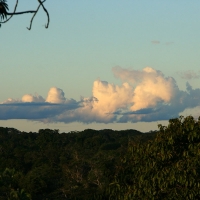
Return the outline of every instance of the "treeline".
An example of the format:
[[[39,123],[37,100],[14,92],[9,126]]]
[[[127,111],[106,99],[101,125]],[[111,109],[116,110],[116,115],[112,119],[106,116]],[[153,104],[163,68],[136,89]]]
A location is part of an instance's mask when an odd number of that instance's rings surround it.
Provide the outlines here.
[[[136,142],[143,141],[153,138],[153,133],[147,135],[135,130],[118,131],[108,130],[102,130],[98,131],[89,129],[81,132],[59,133],[58,130],[43,129],[38,131],[38,133],[27,132],[21,132],[12,128],[0,128],[0,170],[1,174],[0,181],[0,199],[22,199],[17,196],[23,195],[25,199],[52,199],[85,199],[102,198],[109,184],[113,180],[116,171],[116,167],[127,150],[128,143],[132,140]]]
[[[61,133],[57,130],[43,129],[38,131],[38,133],[27,132],[21,132],[12,128],[0,128],[0,199],[40,200],[69,199],[85,200],[100,199],[104,200],[109,199],[117,200],[148,199],[200,199],[200,119],[196,120],[190,116],[185,118],[182,117],[169,120],[169,125],[166,127],[159,124],[159,131],[144,133],[134,130],[117,131],[109,130],[102,130],[98,131],[89,129],[79,132]]]

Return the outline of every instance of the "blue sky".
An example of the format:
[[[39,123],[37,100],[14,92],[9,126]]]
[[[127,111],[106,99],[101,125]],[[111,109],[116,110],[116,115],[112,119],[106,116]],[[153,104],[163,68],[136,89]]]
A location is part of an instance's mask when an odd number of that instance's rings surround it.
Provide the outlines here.
[[[32,31],[27,31],[32,14],[15,16],[7,23],[2,25],[0,30],[1,38],[1,47],[0,102],[2,102],[0,116],[0,125],[15,127],[21,130],[28,131],[32,130],[36,131],[40,128],[55,128],[64,131],[82,130],[86,128],[92,128],[101,129],[105,128],[120,129],[132,128],[144,131],[156,129],[158,123],[166,124],[168,118],[175,117],[182,113],[186,115],[193,114],[198,116],[200,95],[199,89],[200,62],[199,57],[200,37],[200,2],[196,0],[192,1],[162,1],[154,0],[150,1],[144,0],[138,1],[104,0],[68,1],[60,0],[59,3],[48,0],[44,3],[50,14],[50,27],[45,30],[46,16],[41,8],[33,22]],[[37,0],[19,1],[18,10],[34,10],[37,6]],[[14,9],[14,1],[8,0],[10,11]],[[7,106],[9,98],[13,98],[11,102]]]

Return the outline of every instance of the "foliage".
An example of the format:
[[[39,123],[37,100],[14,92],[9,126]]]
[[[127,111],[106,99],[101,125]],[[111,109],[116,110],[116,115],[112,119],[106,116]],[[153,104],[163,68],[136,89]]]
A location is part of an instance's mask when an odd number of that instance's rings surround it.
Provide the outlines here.
[[[10,128],[0,128],[0,199],[36,199],[40,200],[45,199],[92,199],[113,199],[117,200],[148,199],[199,199],[200,195],[200,117],[197,121],[192,117],[169,119],[169,126],[165,126],[159,125],[159,131],[144,133],[134,130],[117,131],[109,130],[101,130],[99,131],[88,129],[81,132],[59,133],[59,130],[42,129],[35,133],[26,133]]]
[[[114,179],[109,188],[109,194],[116,199],[199,199],[200,195],[200,117],[196,122],[193,117],[190,116],[185,118],[181,117],[177,119],[173,119],[169,120],[169,124],[167,127],[159,125],[160,130],[154,140],[150,141],[146,144],[137,144],[130,142],[126,156],[123,157],[119,171],[116,174]]]
[[[4,176],[0,176],[5,179],[0,182],[0,199],[14,199],[21,198],[25,195],[29,198],[40,200],[45,199],[105,199],[109,197],[105,192],[107,187],[115,174],[116,167],[120,161],[120,157],[125,154],[129,140],[142,141],[148,135],[135,130],[118,131],[108,130],[103,130],[97,131],[88,129],[81,132],[59,133],[59,130],[42,129],[35,133],[31,133],[21,132],[12,128],[0,128],[0,174],[4,174],[8,172],[15,175]],[[153,138],[155,134],[147,137]]]
[[[12,169],[6,168],[0,175],[0,199],[17,200],[29,200],[31,199],[31,195],[26,192],[25,191],[24,189],[20,189],[20,182],[22,178],[23,174],[14,170],[16,169]]]
[[[199,199],[200,195],[200,118],[196,121],[192,116],[170,119],[167,127],[159,125],[159,131],[144,133],[134,130],[119,131],[107,130],[103,130],[97,131],[88,129],[81,132],[59,133],[59,130],[42,129],[35,133],[25,133],[12,128],[0,128],[0,199],[61,199],[106,199],[124,200],[141,199]]]
[[[7,10],[10,10],[8,8],[8,4],[6,2],[8,1],[4,0],[0,0],[0,16],[1,20],[4,20],[5,17],[7,20]]]

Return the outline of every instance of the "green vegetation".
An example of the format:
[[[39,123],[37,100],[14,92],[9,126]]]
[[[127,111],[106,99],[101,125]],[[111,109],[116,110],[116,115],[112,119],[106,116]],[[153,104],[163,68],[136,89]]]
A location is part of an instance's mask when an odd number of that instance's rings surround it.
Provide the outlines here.
[[[155,139],[145,144],[136,144],[131,141],[129,145],[127,154],[123,157],[119,171],[115,176],[115,181],[110,184],[110,195],[115,196],[115,199],[190,199],[199,199],[200,195],[200,117],[197,122],[190,115],[189,117],[169,120],[169,125],[166,127],[159,125],[160,130],[156,135]]]
[[[134,130],[119,131],[107,130],[102,130],[98,131],[89,129],[79,132],[61,133],[57,130],[43,129],[38,131],[38,133],[25,133],[12,128],[0,128],[0,199],[22,199],[26,200],[31,199],[61,199],[84,199],[113,199],[117,200],[140,199],[199,199],[200,195],[200,119],[195,120],[190,116],[185,118],[181,117],[176,119],[171,119],[167,127],[159,125],[159,131],[144,133]]]

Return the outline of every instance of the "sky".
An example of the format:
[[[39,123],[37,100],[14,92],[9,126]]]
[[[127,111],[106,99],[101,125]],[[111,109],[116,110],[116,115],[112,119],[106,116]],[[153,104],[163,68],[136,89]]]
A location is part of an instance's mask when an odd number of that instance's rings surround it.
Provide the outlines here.
[[[17,128],[22,131],[37,131],[42,128],[58,129],[62,132],[79,131],[86,129],[112,129],[116,130],[135,129],[145,132],[158,129],[158,124],[167,125],[169,119],[177,117],[191,115],[198,119],[200,108],[200,11],[200,1],[195,0],[191,1],[129,0],[87,0],[83,1],[61,0],[57,2],[47,0],[44,4],[50,15],[49,29],[44,28],[48,18],[41,7],[33,22],[31,31],[27,30],[29,26],[32,14],[27,14],[15,16],[0,28],[0,51],[1,55],[0,60],[0,126]],[[16,11],[35,10],[38,5],[38,1],[31,0],[27,1],[20,0]],[[13,10],[15,5],[14,1],[8,0],[9,12]]]

